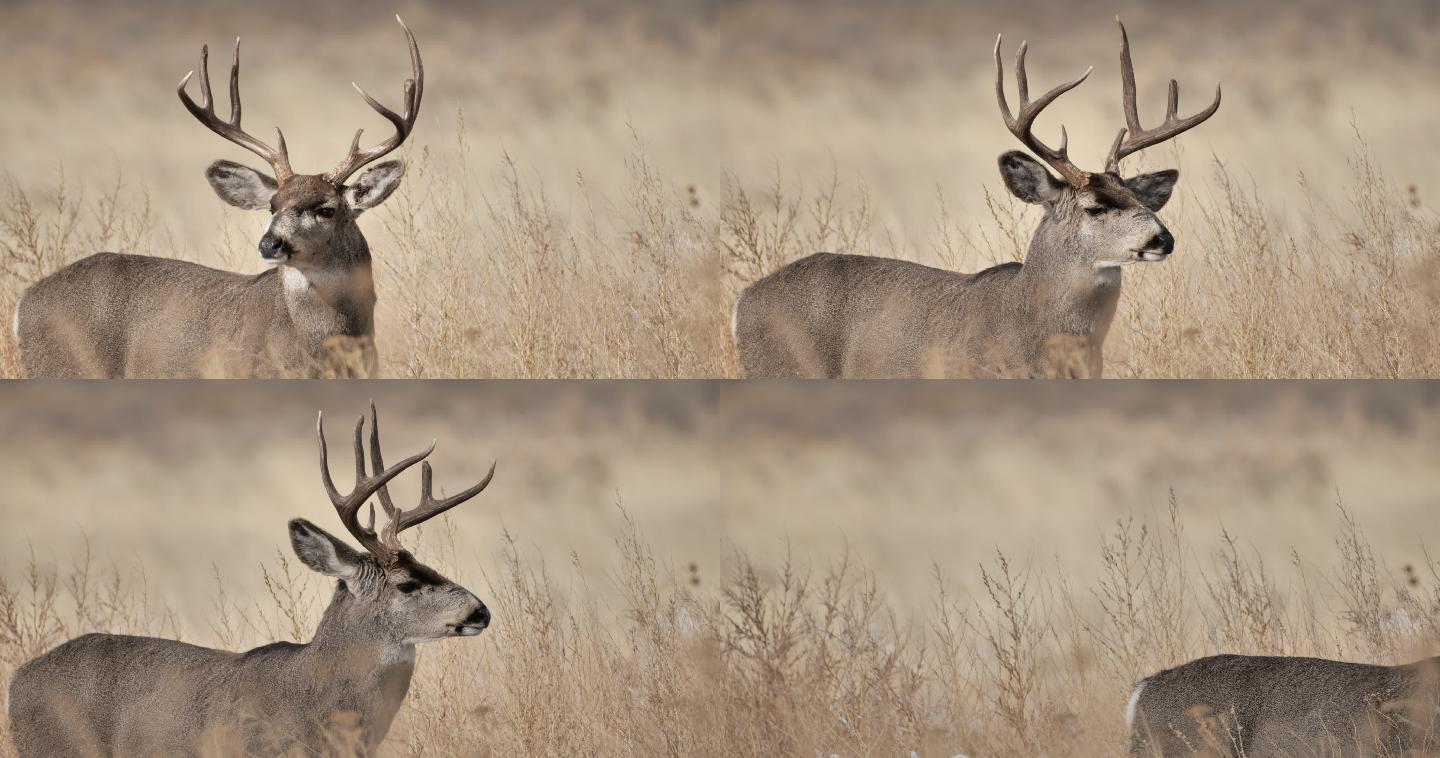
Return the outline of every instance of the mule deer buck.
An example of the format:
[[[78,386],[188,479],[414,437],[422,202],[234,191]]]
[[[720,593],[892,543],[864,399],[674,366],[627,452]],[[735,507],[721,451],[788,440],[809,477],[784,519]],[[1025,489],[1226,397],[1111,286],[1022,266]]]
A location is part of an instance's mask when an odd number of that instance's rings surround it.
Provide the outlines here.
[[[404,511],[392,502],[386,483],[430,454],[432,446],[385,469],[382,459],[374,404],[370,410],[370,471],[367,475],[362,441],[363,415],[354,430],[356,483],[349,495],[338,492],[330,477],[322,419],[317,425],[321,479],[342,523],[366,552],[360,552],[303,518],[289,521],[289,539],[299,560],[312,570],[337,580],[333,596],[309,644],[278,642],[240,653],[205,648],[167,639],[91,633],[66,642],[18,668],[10,682],[8,711],[17,756],[164,755],[322,755],[339,743],[367,756],[380,744],[406,695],[415,663],[415,646],[422,642],[481,634],[492,618],[484,603],[471,592],[418,561],[398,543],[398,535],[477,496],[491,481],[495,467],[477,484],[448,498],[433,498],[431,464],[422,463],[420,505]],[[360,509],[372,495],[377,496],[389,520],[378,533],[372,504],[367,527],[359,522]]]
[[[1440,747],[1440,657],[1394,667],[1299,657],[1219,655],[1196,660],[1153,675],[1137,683],[1125,713],[1131,734],[1131,755],[1148,757],[1197,756],[1225,757],[1326,755],[1331,756],[1381,756],[1436,755]]]
[[[1044,144],[1033,133],[1034,121],[1049,104],[1087,79],[1089,72],[1030,101],[1025,67],[1026,43],[1020,45],[1015,62],[1019,110],[1013,115],[1006,100],[999,36],[994,49],[997,101],[1006,126],[1019,141],[1060,176],[1056,177],[1022,151],[1008,151],[999,157],[1000,173],[1008,190],[1021,200],[1045,209],[1023,262],[1005,263],[970,275],[895,259],[826,253],[816,253],[777,270],[746,288],[737,299],[731,328],[745,373],[753,377],[913,377],[929,375],[1043,375],[1054,373],[1057,346],[1080,354],[1076,374],[1102,375],[1102,346],[1119,302],[1122,268],[1134,263],[1166,260],[1175,242],[1156,214],[1168,202],[1179,175],[1172,169],[1122,179],[1118,163],[1128,155],[1170,139],[1208,119],[1219,109],[1220,90],[1206,109],[1184,120],[1177,116],[1178,86],[1172,79],[1165,122],[1153,129],[1141,128],[1137,111],[1135,80],[1128,39],[1121,24],[1121,67],[1126,124],[1112,145],[1102,173],[1085,172],[1070,161],[1064,127],[1058,149]]]
[[[355,85],[363,100],[393,125],[394,135],[374,146],[362,149],[358,130],[347,155],[333,170],[321,175],[294,174],[281,130],[274,148],[241,129],[238,38],[230,73],[230,119],[224,122],[215,112],[208,72],[208,47],[201,47],[199,104],[185,91],[193,70],[181,81],[177,92],[186,109],[208,129],[266,160],[272,176],[224,159],[207,168],[206,178],[222,200],[241,209],[270,211],[271,223],[259,243],[260,256],[275,266],[253,277],[183,261],[130,254],[98,253],[62,268],[27,288],[16,307],[15,325],[25,372],[32,377],[134,377],[375,375],[377,371],[373,319],[375,301],[370,250],[356,222],[359,215],[383,202],[397,186],[405,168],[398,160],[376,164],[347,185],[354,172],[397,149],[413,131],[422,97],[424,76],[419,48],[403,21],[414,76],[404,82],[404,115],[393,112]]]

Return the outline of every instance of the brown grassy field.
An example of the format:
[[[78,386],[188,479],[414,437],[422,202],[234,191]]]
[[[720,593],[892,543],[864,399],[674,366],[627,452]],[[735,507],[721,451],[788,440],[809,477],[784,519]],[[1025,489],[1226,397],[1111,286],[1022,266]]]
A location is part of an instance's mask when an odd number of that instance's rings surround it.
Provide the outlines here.
[[[419,537],[417,553],[483,596],[497,619],[485,636],[424,646],[413,691],[385,747],[388,755],[1113,755],[1124,751],[1123,705],[1137,677],[1208,652],[1292,653],[1394,663],[1434,651],[1440,624],[1440,580],[1428,555],[1439,478],[1440,396],[1432,385],[1407,383],[943,384],[489,383],[326,385],[164,385],[15,384],[0,399],[0,460],[6,461],[0,544],[0,674],[68,636],[97,629],[158,634],[235,649],[277,639],[307,640],[329,586],[290,557],[283,522],[298,515],[338,529],[314,470],[313,412],[325,409],[333,437],[372,395],[386,420],[387,449],[410,450],[438,437],[437,482],[442,491],[500,461],[491,489]]]
[[[299,171],[320,171],[338,158],[354,128],[378,121],[345,84],[352,78],[393,103],[406,69],[401,38],[389,15],[398,8],[420,37],[430,72],[421,123],[404,153],[411,165],[400,194],[363,222],[379,262],[378,338],[384,375],[424,377],[712,377],[738,374],[726,322],[737,289],[780,263],[823,249],[897,256],[969,271],[1021,255],[1037,212],[1010,200],[997,178],[995,155],[1016,146],[995,112],[989,56],[995,33],[1032,41],[1031,72],[1037,87],[1096,65],[1093,79],[1057,105],[1045,131],[1068,125],[1076,158],[1094,165],[1120,122],[1114,12],[1122,13],[1134,38],[1145,118],[1159,118],[1166,78],[1176,77],[1193,106],[1221,79],[1227,96],[1218,117],[1174,144],[1130,161],[1130,170],[1179,165],[1185,178],[1163,217],[1180,241],[1172,261],[1131,270],[1108,347],[1107,374],[1125,377],[1409,377],[1437,375],[1436,186],[1435,6],[1422,0],[1359,4],[1328,0],[1279,3],[1203,2],[1064,4],[1040,2],[772,2],[306,3],[301,11],[277,4],[7,2],[0,130],[0,304],[8,313],[20,288],[63,263],[101,248],[152,253],[256,272],[263,215],[228,209],[212,196],[200,173],[213,158],[248,158],[192,122],[172,91],[202,44],[246,38],[246,125],[284,125]],[[0,338],[0,375],[20,371],[10,332]]]

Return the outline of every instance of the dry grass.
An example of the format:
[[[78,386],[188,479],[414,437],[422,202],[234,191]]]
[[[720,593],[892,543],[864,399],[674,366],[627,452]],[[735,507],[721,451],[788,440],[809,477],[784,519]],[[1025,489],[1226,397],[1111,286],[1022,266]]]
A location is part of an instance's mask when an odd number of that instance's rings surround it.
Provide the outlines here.
[[[1031,39],[1037,83],[1097,63],[1097,79],[1057,106],[1080,155],[1099,154],[1119,116],[1110,11],[1039,3],[903,3],[879,11],[859,4],[697,2],[654,5],[596,3],[565,8],[407,4],[401,9],[424,44],[431,81],[401,194],[363,223],[380,262],[378,338],[384,375],[427,377],[735,376],[738,370],[726,323],[734,293],[767,270],[821,248],[893,256],[967,270],[1020,256],[1037,217],[1003,193],[992,160],[1012,144],[994,112],[988,54],[995,31]],[[1180,165],[1186,178],[1164,217],[1179,239],[1178,255],[1164,265],[1132,268],[1107,348],[1108,375],[1147,377],[1384,377],[1437,375],[1434,178],[1440,167],[1423,125],[1440,118],[1440,103],[1423,73],[1435,64],[1433,8],[1418,0],[1369,7],[1324,0],[1281,6],[1220,1],[1121,6],[1136,44],[1146,113],[1156,111],[1168,75],[1195,94],[1222,78],[1228,95],[1218,118],[1130,168]],[[220,5],[182,8],[157,0],[148,7],[20,2],[1,36],[13,65],[0,74],[0,96],[14,104],[0,130],[9,182],[0,205],[0,306],[8,309],[22,285],[99,247],[176,256],[245,271],[260,270],[253,248],[264,217],[223,208],[203,185],[198,169],[218,155],[242,157],[186,118],[170,90],[200,44],[240,32],[247,38],[247,124],[283,123],[301,169],[318,169],[340,154],[348,128],[374,120],[342,82],[351,77],[385,93],[404,71],[398,36],[380,7],[318,5],[336,26],[322,40],[286,22],[286,14]],[[15,344],[0,336],[0,374],[18,373]],[[105,132],[73,128],[104,119]]]
[[[100,394],[84,383],[18,383],[0,402],[0,458],[9,464],[0,521],[13,526],[0,539],[0,674],[65,637],[96,629],[164,635],[234,649],[278,639],[306,640],[330,588],[289,559],[282,523],[295,515],[333,526],[316,477],[310,413],[322,406],[337,423],[374,393],[397,453],[440,438],[435,458],[440,491],[500,460],[488,492],[418,538],[417,554],[476,591],[495,610],[496,625],[481,638],[430,644],[386,753],[423,755],[532,754],[1113,755],[1124,749],[1123,707],[1136,677],[1210,651],[1305,654],[1400,663],[1432,651],[1440,631],[1440,581],[1424,550],[1440,475],[1432,464],[1440,435],[1440,397],[1425,383],[1125,383],[1033,385],[682,383],[390,383],[243,385],[115,385]]]
[[[480,639],[425,645],[408,700],[386,743],[390,755],[1082,755],[1120,754],[1127,744],[1122,712],[1134,681],[1160,668],[1213,652],[1288,654],[1402,663],[1434,649],[1440,622],[1440,564],[1390,566],[1377,556],[1355,515],[1337,503],[1340,526],[1328,566],[1264,559],[1228,532],[1206,542],[1187,535],[1180,507],[1173,501],[1150,518],[1120,520],[1097,543],[1100,576],[1091,584],[1075,583],[1063,561],[1024,562],[999,550],[976,568],[984,589],[976,596],[955,595],[944,572],[935,568],[930,612],[908,616],[897,611],[859,557],[848,554],[820,561],[787,554],[759,558],[740,552],[713,578],[659,556],[623,508],[615,513],[620,532],[604,574],[548,566],[506,533],[499,564],[482,569],[457,557],[453,524],[428,535],[423,554],[440,569],[482,591],[498,622]],[[213,612],[205,628],[179,629],[136,569],[98,568],[87,553],[55,571],[30,561],[18,577],[0,581],[0,674],[69,636],[88,630],[170,635],[234,649],[279,639],[306,641],[322,609],[325,585],[282,554],[262,564],[266,595],[235,598],[216,575]],[[9,750],[0,729],[0,756]]]

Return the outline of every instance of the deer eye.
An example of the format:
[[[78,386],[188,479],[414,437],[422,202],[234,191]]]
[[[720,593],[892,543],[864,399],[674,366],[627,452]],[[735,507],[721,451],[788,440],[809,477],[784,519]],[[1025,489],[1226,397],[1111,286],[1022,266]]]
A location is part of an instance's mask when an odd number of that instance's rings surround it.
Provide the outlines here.
[[[1104,213],[1106,209],[1102,206],[1091,206],[1084,209],[1086,213],[1093,217],[1094,216],[1098,216]]]
[[[419,583],[412,581],[406,581],[396,585],[396,589],[405,594],[412,594],[420,589]]]
[[[336,210],[332,207],[322,207],[316,210],[317,216],[323,219],[329,219],[335,216]]]

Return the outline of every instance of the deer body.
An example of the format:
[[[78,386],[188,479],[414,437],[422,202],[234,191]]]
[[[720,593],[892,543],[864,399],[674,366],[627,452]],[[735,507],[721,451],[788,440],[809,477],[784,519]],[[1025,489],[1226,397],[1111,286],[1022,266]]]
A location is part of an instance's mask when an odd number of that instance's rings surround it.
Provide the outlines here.
[[[946,376],[1100,376],[1103,369],[1103,345],[1118,305],[1122,266],[1165,260],[1174,250],[1174,239],[1156,214],[1170,198],[1179,173],[1170,169],[1122,179],[1118,163],[1124,156],[1175,136],[1210,117],[1219,107],[1219,92],[1209,108],[1184,120],[1176,118],[1178,91],[1173,80],[1165,123],[1151,130],[1139,127],[1128,42],[1122,25],[1122,68],[1127,124],[1113,144],[1103,173],[1085,172],[1070,162],[1063,127],[1060,146],[1052,149],[1032,135],[1034,120],[1050,103],[1085,80],[1089,72],[1030,101],[1025,70],[1026,45],[1021,43],[1015,67],[1021,106],[1013,116],[1006,101],[998,38],[995,49],[997,99],[1007,128],[1058,174],[1058,178],[1028,154],[1014,150],[1000,155],[999,168],[1008,190],[1022,201],[1042,207],[1045,212],[1022,263],[1006,263],[971,275],[951,272],[899,260],[819,253],[788,265],[752,284],[737,298],[731,329],[746,376],[840,378]]]
[[[13,735],[18,755],[189,755],[208,745],[259,755],[278,755],[299,746],[308,754],[325,754],[327,731],[337,729],[348,716],[361,730],[358,738],[366,753],[372,752],[386,733],[407,692],[414,664],[414,646],[365,645],[329,650],[324,627],[309,645],[278,643],[239,653],[199,647],[171,640],[102,634],[81,636],[24,665],[14,676],[10,721],[18,727]],[[107,717],[91,720],[88,715],[100,713]]]
[[[1138,757],[1206,756],[1223,757],[1285,755],[1389,756],[1436,753],[1440,743],[1440,657],[1399,666],[1384,666],[1300,657],[1219,655],[1199,659],[1153,675],[1136,684],[1126,715],[1131,735],[1131,754]]]
[[[1053,371],[1058,351],[1071,347],[1056,335],[1075,336],[1085,375],[1099,376],[1102,364],[1101,347],[1118,303],[1121,276],[1118,268],[1075,277],[1047,275],[1042,255],[1033,249],[1025,264],[1007,263],[968,275],[894,259],[824,253],[813,255],[781,269],[744,290],[736,304],[735,338],[746,375],[797,377],[919,377],[937,375],[1042,375]]]
[[[428,456],[433,447],[385,469],[380,452],[375,412],[371,409],[370,473],[365,472],[361,440],[363,420],[355,427],[357,482],[350,495],[341,495],[330,480],[322,427],[319,431],[323,483],[346,527],[366,550],[358,551],[303,518],[289,522],[289,541],[302,564],[338,581],[332,598],[309,644],[278,642],[241,653],[205,648],[173,640],[108,634],[90,634],[75,638],[20,666],[9,684],[8,719],[18,758],[82,755],[129,756],[224,754],[277,755],[371,754],[385,736],[409,689],[418,643],[480,634],[490,623],[490,611],[474,594],[418,561],[398,544],[398,534],[474,497],[490,483],[495,467],[477,484],[449,498],[433,498],[429,462],[422,464],[421,505],[405,511],[393,505],[386,486],[389,480]],[[358,511],[373,494],[390,518],[380,532],[358,522]]]
[[[180,260],[113,253],[96,254],[65,267],[28,288],[16,309],[23,365],[30,377],[104,377],[290,376],[350,371],[373,377],[378,370],[373,331],[374,294],[369,256],[362,241],[349,266],[309,271],[283,265],[252,276],[223,271]],[[364,352],[361,366],[329,365],[339,338],[349,338]],[[206,293],[204,298],[176,296],[179,292]],[[77,291],[91,294],[85,298],[71,297]]]
[[[393,125],[396,134],[377,145],[362,150],[358,131],[347,155],[333,171],[318,175],[294,174],[282,132],[273,148],[240,129],[239,40],[230,72],[231,119],[224,121],[215,114],[208,73],[208,47],[201,50],[201,103],[193,102],[186,90],[193,71],[181,81],[177,92],[186,109],[208,129],[267,160],[271,175],[227,160],[215,161],[205,173],[216,194],[233,207],[271,212],[270,225],[258,244],[261,258],[276,267],[255,277],[229,273],[182,261],[109,253],[93,255],[49,275],[23,292],[15,312],[15,328],[26,373],[33,378],[97,377],[102,378],[226,376],[375,376],[378,367],[373,324],[375,298],[370,251],[356,222],[359,215],[383,202],[396,189],[405,169],[398,160],[374,164],[350,183],[351,175],[400,146],[414,128],[423,91],[423,68],[417,43],[404,23],[414,76],[404,82],[405,114],[394,113],[360,90],[363,99]]]

